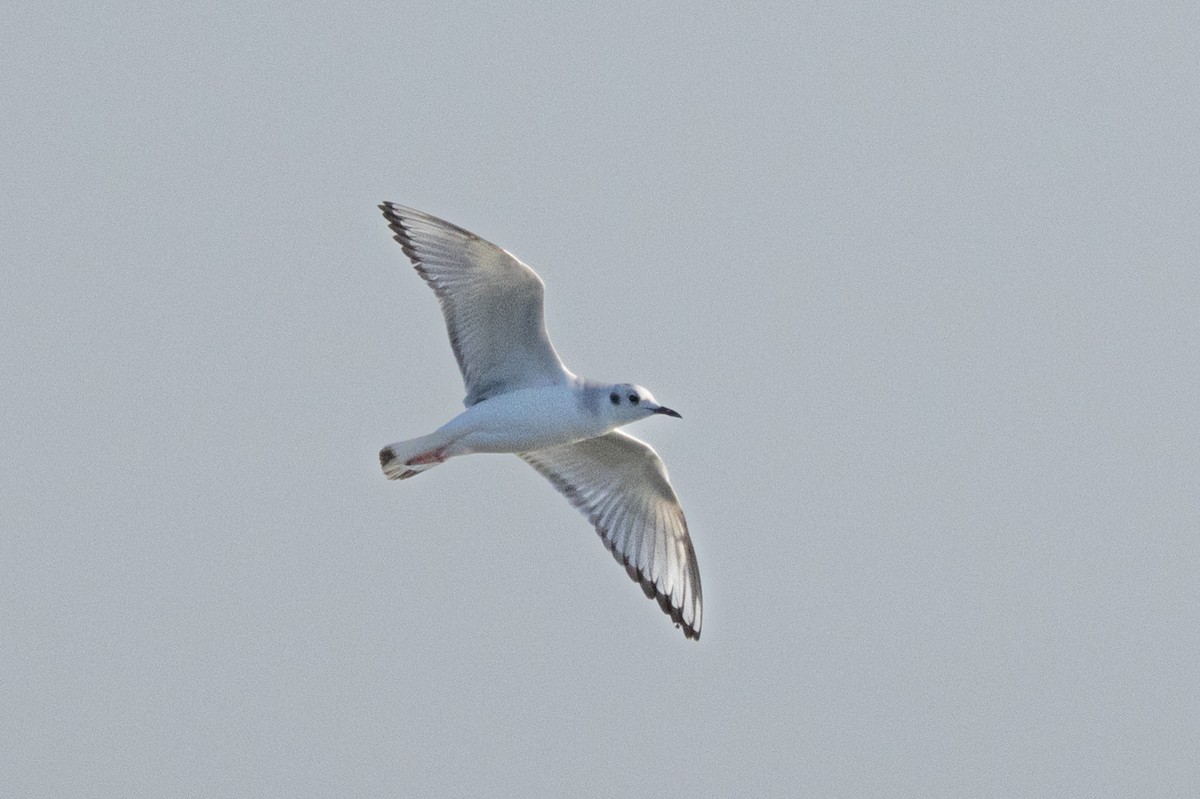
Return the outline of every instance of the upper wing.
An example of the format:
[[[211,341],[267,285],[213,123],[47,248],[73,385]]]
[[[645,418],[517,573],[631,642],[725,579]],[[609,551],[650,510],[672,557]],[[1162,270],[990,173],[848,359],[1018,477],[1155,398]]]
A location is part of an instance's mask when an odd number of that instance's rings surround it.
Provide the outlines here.
[[[615,431],[596,438],[520,454],[586,515],[617,560],[626,566],[627,572],[683,630],[686,637],[698,639],[701,633],[702,595],[697,563],[682,508],[669,482],[665,466],[651,446],[623,432]]]
[[[545,329],[542,282],[535,272],[508,252],[451,223],[416,210],[385,202],[379,206],[402,248],[419,273],[434,290],[442,308],[451,343],[468,392],[464,401],[467,407],[495,395],[521,388],[564,383],[570,376],[556,354]]]

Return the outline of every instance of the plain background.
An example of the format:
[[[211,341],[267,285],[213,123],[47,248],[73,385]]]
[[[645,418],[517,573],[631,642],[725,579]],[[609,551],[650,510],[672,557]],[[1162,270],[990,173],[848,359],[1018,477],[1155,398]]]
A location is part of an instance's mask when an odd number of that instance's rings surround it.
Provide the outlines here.
[[[1200,442],[1199,403],[1200,16],[1194,3],[448,4],[37,3],[9,0],[0,13],[0,411],[0,783],[6,796],[1094,796],[1195,795],[1200,789]],[[547,281],[549,329],[568,366],[584,376],[642,383],[684,416],[634,425],[663,455],[687,511],[706,591],[703,640],[689,643],[613,562],[583,518],[516,457],[464,458],[403,485],[384,481],[375,458],[381,444],[426,433],[458,412],[463,391],[434,299],[393,242],[374,204],[387,199],[427,209],[514,251]]]

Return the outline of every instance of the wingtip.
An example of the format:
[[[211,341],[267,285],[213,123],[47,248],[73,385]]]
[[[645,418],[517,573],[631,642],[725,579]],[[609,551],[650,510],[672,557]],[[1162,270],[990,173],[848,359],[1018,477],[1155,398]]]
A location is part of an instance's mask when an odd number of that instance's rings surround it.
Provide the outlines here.
[[[402,222],[402,216],[399,207],[392,202],[384,201],[377,206],[384,217],[390,224],[389,226],[394,227]]]
[[[409,227],[406,223],[403,207],[389,201],[384,201],[378,206],[388,224],[389,229],[394,233],[393,238],[401,247],[404,253],[420,272],[420,257],[415,247]]]
[[[676,627],[680,629],[687,640],[700,641],[701,630],[683,621],[680,613],[671,613],[671,619],[676,622]]]
[[[629,577],[641,587],[646,597],[656,602],[660,608],[683,633],[686,639],[699,641],[700,636],[700,629],[687,622],[683,617],[683,608],[673,606],[669,595],[660,591],[655,583],[647,578],[643,573],[613,547],[605,538],[607,547],[617,561],[624,566]]]
[[[405,220],[405,209],[401,206],[389,201],[384,201],[377,206],[392,230],[399,233],[403,228]]]

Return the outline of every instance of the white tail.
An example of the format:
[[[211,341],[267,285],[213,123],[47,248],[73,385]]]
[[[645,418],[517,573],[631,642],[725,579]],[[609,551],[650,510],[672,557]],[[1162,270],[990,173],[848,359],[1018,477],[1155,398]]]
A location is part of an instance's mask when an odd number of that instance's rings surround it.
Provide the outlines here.
[[[436,432],[429,435],[405,441],[397,442],[384,447],[379,453],[380,463],[386,477],[391,480],[406,479],[432,468],[446,460],[444,449],[449,442],[444,433]]]

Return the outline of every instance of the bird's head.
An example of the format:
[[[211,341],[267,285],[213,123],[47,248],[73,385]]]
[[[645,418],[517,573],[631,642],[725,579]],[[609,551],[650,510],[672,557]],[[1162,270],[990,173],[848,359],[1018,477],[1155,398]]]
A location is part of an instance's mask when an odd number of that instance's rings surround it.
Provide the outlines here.
[[[647,389],[638,385],[627,383],[608,385],[604,402],[607,411],[623,424],[645,418],[652,415],[660,414],[677,418],[682,418],[679,413],[658,403]]]

